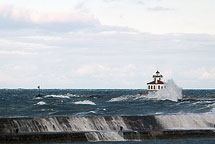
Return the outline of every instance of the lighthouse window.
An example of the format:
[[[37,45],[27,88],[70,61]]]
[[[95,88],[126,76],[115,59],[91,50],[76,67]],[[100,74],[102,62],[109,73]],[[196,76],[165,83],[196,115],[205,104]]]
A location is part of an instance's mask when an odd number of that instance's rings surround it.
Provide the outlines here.
[[[161,89],[163,89],[163,86],[161,86]]]
[[[153,89],[153,86],[151,86],[151,89]]]
[[[157,89],[155,87],[154,85],[154,89]]]
[[[148,86],[148,89],[150,89],[150,86]]]
[[[160,85],[159,84],[158,89],[160,89]]]

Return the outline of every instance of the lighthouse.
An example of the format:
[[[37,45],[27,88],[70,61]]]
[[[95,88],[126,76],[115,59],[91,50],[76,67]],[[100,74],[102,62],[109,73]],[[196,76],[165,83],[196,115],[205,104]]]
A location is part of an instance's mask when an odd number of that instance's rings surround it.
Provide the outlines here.
[[[162,80],[163,76],[161,75],[159,71],[158,70],[154,76],[153,74],[154,81],[147,83],[147,91],[150,92],[151,91],[155,91],[166,88],[165,84]]]

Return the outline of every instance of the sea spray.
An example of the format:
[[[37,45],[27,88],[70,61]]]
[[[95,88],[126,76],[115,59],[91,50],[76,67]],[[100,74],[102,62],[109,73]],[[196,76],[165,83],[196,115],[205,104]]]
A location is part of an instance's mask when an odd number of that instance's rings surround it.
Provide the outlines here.
[[[180,99],[182,99],[182,88],[178,87],[174,82],[172,79],[170,80],[168,80],[166,84],[165,83],[166,87],[167,88],[159,90],[155,92],[152,92],[147,95],[147,98],[154,98],[160,100],[167,100],[176,101],[176,102]]]
[[[151,99],[162,100],[169,100],[177,102],[180,99],[182,99],[182,88],[178,87],[171,78],[171,80],[170,80],[168,80],[166,84],[165,83],[166,87],[165,89],[161,89],[157,91],[151,92],[149,94],[145,95],[126,95],[114,98],[113,98],[107,102],[125,101],[143,100]]]

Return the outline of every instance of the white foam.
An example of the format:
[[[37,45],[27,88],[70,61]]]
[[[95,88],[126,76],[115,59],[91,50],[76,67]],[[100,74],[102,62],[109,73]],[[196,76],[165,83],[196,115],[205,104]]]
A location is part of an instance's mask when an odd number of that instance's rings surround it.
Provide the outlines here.
[[[93,102],[88,100],[83,100],[85,101],[78,101],[73,103],[78,104],[84,104],[93,105],[97,105]]]
[[[49,97],[54,98],[71,98],[69,96],[65,95],[46,95],[45,98],[51,98]]]
[[[47,104],[43,101],[41,101],[36,104],[38,105],[43,105]]]

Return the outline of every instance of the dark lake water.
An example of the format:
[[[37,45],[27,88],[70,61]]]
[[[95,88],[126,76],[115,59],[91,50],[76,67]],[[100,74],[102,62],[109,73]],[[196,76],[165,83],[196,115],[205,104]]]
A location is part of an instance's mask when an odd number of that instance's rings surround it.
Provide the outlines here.
[[[168,114],[182,114],[215,113],[215,98],[211,97],[215,95],[215,90],[182,90],[182,95],[186,97],[189,96],[189,98],[183,98],[177,101],[172,101],[168,99],[150,98],[145,97],[147,96],[140,96],[139,93],[143,90],[139,89],[47,89],[41,90],[42,97],[35,97],[38,93],[38,89],[0,89],[0,117],[23,117],[46,116],[62,116],[84,115],[82,116],[91,115],[108,115],[112,116],[125,115],[145,115]],[[198,144],[203,143],[210,144],[215,143],[215,139],[187,139],[165,140],[156,140],[117,142],[97,142],[103,144],[133,143],[158,144],[168,144],[172,143],[179,144],[185,143],[194,144]]]

